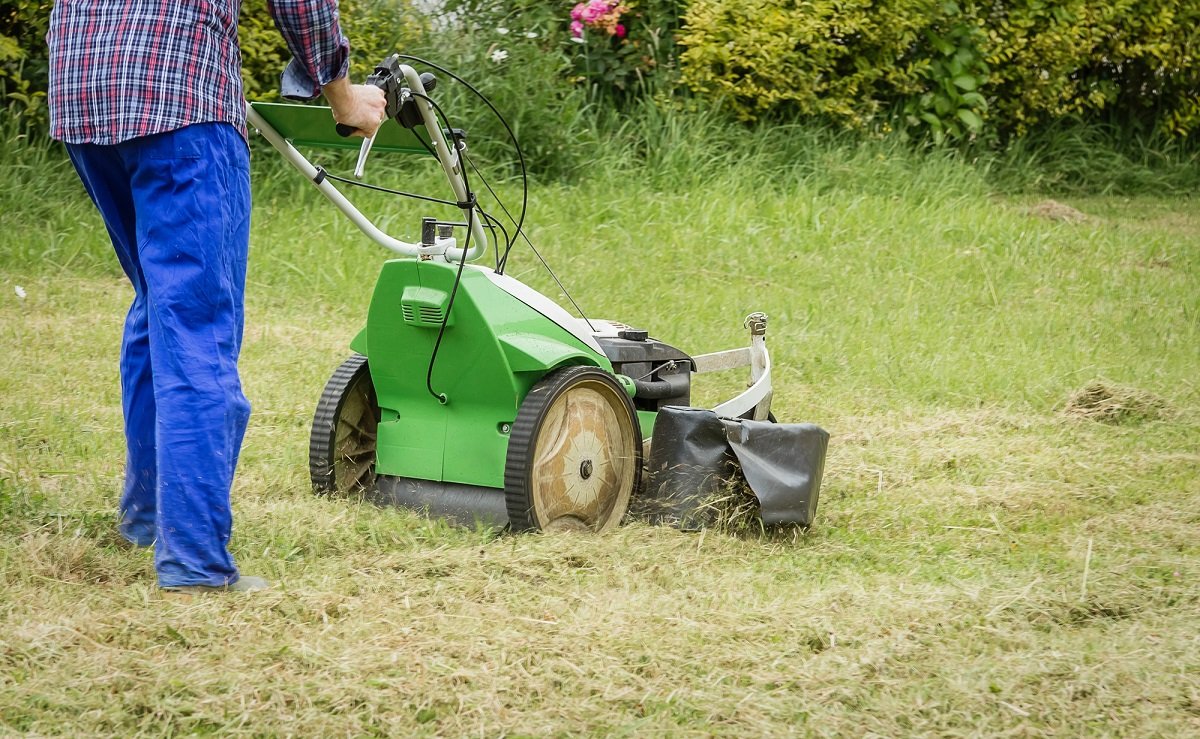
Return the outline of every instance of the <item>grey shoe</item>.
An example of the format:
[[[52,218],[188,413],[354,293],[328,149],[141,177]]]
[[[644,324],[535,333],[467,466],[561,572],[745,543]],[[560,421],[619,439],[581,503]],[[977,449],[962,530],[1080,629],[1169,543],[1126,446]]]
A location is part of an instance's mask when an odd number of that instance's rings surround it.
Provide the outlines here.
[[[223,586],[195,585],[165,586],[161,588],[162,591],[173,593],[196,594],[214,592],[249,592],[265,590],[270,588],[269,582],[263,578],[251,576],[242,576],[237,581]]]

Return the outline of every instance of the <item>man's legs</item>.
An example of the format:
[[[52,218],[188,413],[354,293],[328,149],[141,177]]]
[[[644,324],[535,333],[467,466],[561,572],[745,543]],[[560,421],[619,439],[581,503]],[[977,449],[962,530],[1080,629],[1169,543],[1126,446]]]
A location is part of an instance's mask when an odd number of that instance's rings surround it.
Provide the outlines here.
[[[125,241],[132,225],[137,263],[144,281],[145,331],[153,396],[153,446],[156,451],[156,565],[160,586],[199,585],[219,586],[236,582],[239,574],[227,549],[231,531],[229,492],[249,412],[236,371],[242,332],[242,309],[249,222],[248,151],[238,131],[225,124],[201,124],[100,149],[116,149],[122,162],[134,218],[110,217],[105,197],[88,185],[107,222],[118,220],[124,225],[111,229],[120,256],[117,234]],[[132,309],[122,361],[124,387],[129,364],[141,358],[139,337],[140,319]],[[134,456],[133,439],[144,439],[146,415],[127,414],[127,423],[140,418],[144,425],[131,434],[130,455]],[[85,184],[91,168],[80,168]]]
[[[120,263],[136,292],[125,321],[120,360],[123,411],[127,453],[124,488],[119,507],[119,530],[123,537],[139,546],[150,546],[155,539],[157,470],[155,436],[156,412],[151,371],[147,314],[146,285],[138,257],[134,205],[124,161],[114,146],[68,145],[68,152],[87,190],[101,213]]]

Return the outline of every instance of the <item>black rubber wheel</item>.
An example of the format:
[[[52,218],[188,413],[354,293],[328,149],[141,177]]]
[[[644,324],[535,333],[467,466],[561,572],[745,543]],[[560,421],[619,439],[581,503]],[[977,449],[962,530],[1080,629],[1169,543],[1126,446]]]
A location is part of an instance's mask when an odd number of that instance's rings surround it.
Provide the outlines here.
[[[319,494],[359,494],[373,488],[375,483],[376,444],[377,430],[380,414],[366,356],[355,354],[348,359],[334,372],[323,391],[314,416],[310,440],[310,475],[314,491]]]
[[[532,388],[520,407],[510,433],[504,479],[507,510],[512,531],[583,530],[601,532],[615,528],[625,516],[632,495],[639,485],[642,465],[642,443],[635,407],[625,391],[612,375],[596,367],[567,367],[548,374]]]

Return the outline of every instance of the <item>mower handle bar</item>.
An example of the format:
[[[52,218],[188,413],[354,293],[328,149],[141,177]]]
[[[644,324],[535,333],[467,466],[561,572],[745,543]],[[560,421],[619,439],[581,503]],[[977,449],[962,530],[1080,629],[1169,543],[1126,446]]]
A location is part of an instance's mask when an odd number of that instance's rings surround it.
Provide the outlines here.
[[[247,122],[261,133],[284,158],[314,184],[320,192],[350,219],[366,236],[385,248],[405,256],[443,259],[452,263],[464,259],[464,249],[458,248],[455,238],[437,239],[432,247],[403,241],[386,234],[361,212],[326,178],[324,170],[319,170],[256,111],[252,105],[247,104]],[[429,135],[434,152],[440,163],[458,203],[468,203],[468,193],[462,171],[462,153],[448,144],[432,105],[427,98],[426,88],[420,76],[411,66],[400,64],[398,68],[414,98],[424,126]],[[474,211],[474,205],[460,208],[471,230],[471,247],[465,252],[465,261],[472,261],[484,254],[489,244],[482,219]]]

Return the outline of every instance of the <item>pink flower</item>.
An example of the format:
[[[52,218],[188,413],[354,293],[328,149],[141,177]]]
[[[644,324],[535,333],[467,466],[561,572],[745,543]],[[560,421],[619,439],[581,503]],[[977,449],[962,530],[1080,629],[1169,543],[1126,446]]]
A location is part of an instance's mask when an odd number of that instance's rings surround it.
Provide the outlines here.
[[[580,20],[588,24],[593,24],[609,12],[610,6],[607,0],[589,0],[586,6],[581,12]]]
[[[626,36],[627,28],[618,22],[621,16],[629,10],[628,6],[622,4],[621,0],[588,0],[577,4],[572,8],[570,29],[572,38],[582,43],[585,30],[589,29],[622,39]]]

